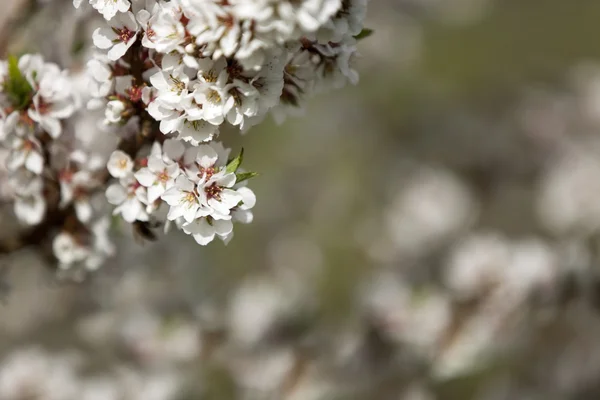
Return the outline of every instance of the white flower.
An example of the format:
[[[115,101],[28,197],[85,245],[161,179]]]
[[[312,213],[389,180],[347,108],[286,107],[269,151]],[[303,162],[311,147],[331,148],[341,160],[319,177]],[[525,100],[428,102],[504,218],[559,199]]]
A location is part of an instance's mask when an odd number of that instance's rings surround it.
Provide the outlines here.
[[[88,270],[96,270],[108,257],[114,253],[114,246],[108,238],[108,233],[110,226],[110,219],[106,217],[98,220],[93,223],[89,231],[78,232],[74,234],[65,232],[62,232],[56,236],[53,242],[53,251],[62,269],[67,269],[77,264],[83,266]]]
[[[42,220],[46,211],[46,202],[42,194],[43,188],[43,181],[40,177],[24,169],[20,169],[10,176],[9,183],[13,188],[15,195],[14,211],[17,218],[22,222],[28,225],[38,225]]]
[[[133,168],[133,162],[130,156],[124,152],[120,150],[115,150],[111,155],[107,163],[107,168],[110,174],[115,178],[124,178],[130,174]]]
[[[138,13],[139,18],[144,21],[147,20],[147,24],[142,42],[143,46],[157,51],[163,53],[169,53],[175,49],[184,42],[186,33],[185,28],[180,21],[182,16],[181,11],[176,2],[164,3],[163,1],[160,6],[153,9],[153,14],[148,18],[148,13]]]
[[[5,140],[14,133],[18,123],[19,117],[19,112],[15,111],[7,115],[3,110],[0,110],[0,142]]]
[[[307,96],[311,94],[315,82],[317,65],[312,62],[311,52],[303,48],[299,44],[294,46],[288,46],[288,57],[283,73],[283,86],[281,94],[277,104],[270,110],[277,124],[281,124],[289,116],[298,116],[303,115],[304,109],[302,106]]]
[[[90,196],[91,190],[95,189],[99,184],[98,180],[94,177],[90,171],[86,170],[81,170],[73,173],[71,170],[65,170],[59,177],[59,181],[61,192],[61,200],[60,205],[64,208],[69,204],[73,203],[77,217],[81,222],[85,223],[89,222],[92,217],[93,209],[90,200]]]
[[[70,154],[66,166],[59,171],[58,176],[60,187],[61,200],[59,206],[64,208],[73,203],[77,218],[82,222],[86,224],[91,221],[93,214],[93,208],[91,202],[91,197],[99,187],[103,184],[98,176],[103,175],[103,170],[107,165],[102,156],[95,154],[91,154],[81,150],[76,150]]]
[[[190,223],[182,225],[182,230],[186,233],[192,235],[196,242],[201,245],[206,245],[212,241],[216,235],[223,239],[228,237],[232,233],[233,227],[231,220],[216,220],[203,217],[204,218],[199,218]]]
[[[160,122],[159,128],[162,133],[169,134],[178,131],[183,124],[185,116],[184,112],[175,108],[156,99],[151,101],[147,109],[148,113],[156,120]]]
[[[38,225],[42,220],[46,211],[46,202],[41,193],[37,193],[29,195],[17,196],[14,205],[14,211],[17,218],[22,222],[28,225]]]
[[[209,55],[216,60],[225,57],[231,57],[239,47],[239,41],[242,35],[242,28],[250,28],[250,25],[245,25],[224,7],[214,7],[207,13],[207,7],[202,5],[203,10],[199,10],[198,14],[199,18],[195,18],[192,23],[188,26],[190,33],[196,37],[196,44],[203,48],[203,54]]]
[[[284,85],[284,78],[283,74],[286,58],[271,55],[270,54],[257,72],[245,72],[235,79],[228,89],[228,92],[237,99],[235,106],[228,111],[227,118],[228,122],[234,125],[238,125],[244,131],[261,121],[266,115],[268,111],[280,102],[281,97]]]
[[[95,9],[102,14],[105,19],[108,20],[112,19],[118,13],[124,13],[129,10],[130,6],[130,0],[89,0],[89,2],[93,7]],[[83,0],[73,0],[73,3],[76,8],[78,8]]]
[[[105,111],[105,120],[107,124],[115,124],[121,122],[123,119],[123,114],[126,109],[126,106],[124,102],[120,100],[112,100],[107,103]]]
[[[114,79],[112,71],[107,62],[100,57],[97,56],[87,62],[87,70],[91,78],[90,88],[92,97],[97,98],[104,97],[110,94],[113,89],[114,83]]]
[[[53,138],[57,138],[62,132],[60,120],[70,117],[75,111],[78,105],[77,99],[75,98],[71,81],[66,71],[61,71],[57,65],[53,64],[46,64],[41,68],[36,70],[35,80],[38,80],[33,86],[37,88],[37,92],[33,98],[33,103],[34,107],[28,110],[28,114],[31,119],[36,122]]]
[[[320,43],[336,42],[340,42],[346,37],[351,36],[355,36],[360,33],[363,28],[363,23],[366,16],[367,4],[367,0],[343,0],[340,10],[336,13],[335,17],[330,19],[322,28],[318,33],[317,37]]]
[[[109,203],[118,206],[113,210],[113,215],[121,215],[126,222],[132,223],[137,220],[142,221],[147,221],[149,217],[145,209],[146,199],[146,189],[139,184],[132,175],[120,179],[120,183],[115,183],[109,186],[106,191],[106,196]]]
[[[158,92],[156,98],[159,102],[174,108],[180,107],[184,97],[189,93],[187,89],[190,79],[184,72],[184,65],[179,65],[168,68],[167,57],[163,60],[163,68],[167,69],[167,71],[163,70],[160,71],[150,77],[150,81],[154,88],[156,88]],[[170,56],[169,59],[173,60]]]
[[[26,138],[14,137],[12,140],[11,151],[6,161],[6,166],[9,171],[14,171],[20,168],[24,167],[28,170],[38,175],[42,173],[44,165],[44,159],[41,153],[41,146],[39,142],[33,137]]]
[[[191,121],[186,119],[181,121],[177,129],[179,135],[176,137],[190,143],[195,146],[196,146],[200,143],[212,140],[218,133],[218,127],[204,120],[195,120]]]
[[[235,14],[239,17],[245,19],[252,19],[255,25],[255,30],[265,33],[270,33],[280,44],[294,36],[298,37],[313,33],[328,22],[341,8],[342,0],[280,0],[276,1],[270,0],[231,0]]]
[[[133,14],[130,11],[125,13],[120,13],[109,21],[110,27],[98,28],[93,32],[93,39],[94,45],[100,49],[109,49],[108,54],[108,59],[115,61],[121,58],[133,44],[137,40],[138,25]],[[106,0],[110,2],[111,0]]]
[[[241,187],[236,189],[237,193],[241,196],[242,203],[238,206],[233,209],[231,214],[234,221],[240,222],[246,224],[251,223],[253,219],[253,214],[251,210],[256,204],[256,197],[253,191],[246,187]]]
[[[334,46],[330,44],[320,45],[314,45],[313,48],[321,54],[321,60],[316,71],[319,78],[319,84],[314,86],[316,90],[323,91],[329,88],[340,89],[349,82],[354,85],[358,83],[359,78],[358,74],[352,67],[352,62],[356,52],[355,40],[351,38],[344,42],[338,43]]]
[[[198,151],[198,147],[186,147],[182,141],[174,139],[166,139],[163,145],[164,150],[163,159],[166,163],[177,163],[186,174],[193,180],[197,180],[199,171],[196,161]],[[210,145],[214,145],[214,141]],[[226,155],[224,159],[228,159]]]
[[[469,299],[482,294],[496,287],[502,283],[504,272],[511,265],[511,246],[502,236],[488,233],[469,236],[455,246],[450,253],[448,264],[444,272],[444,280],[447,287],[454,292],[456,296]]]
[[[189,223],[195,220],[198,213],[208,215],[209,211],[207,210],[200,210],[200,205],[196,185],[185,176],[181,175],[175,180],[175,186],[166,191],[161,197],[170,207],[167,219],[173,221],[181,217],[183,217],[185,221]]]
[[[0,398],[8,400],[39,398],[47,400],[62,400],[80,398],[79,380],[77,368],[80,358],[70,352],[55,355],[47,352],[40,347],[34,346],[28,346],[15,349],[3,356],[2,363],[0,367]]]
[[[60,232],[55,238],[53,242],[53,253],[59,262],[60,268],[64,269],[69,268],[72,264],[80,262],[84,260],[88,257],[89,253],[88,249],[84,246],[80,245],[72,235],[65,232]]]
[[[23,196],[27,196],[41,193],[43,188],[43,178],[26,169],[21,168],[11,173],[8,178],[9,185],[16,195]]]
[[[214,125],[219,125],[223,123],[227,110],[233,107],[235,99],[228,94],[227,82],[229,77],[226,69],[227,63],[223,58],[215,62],[207,58],[198,61],[199,65],[198,79],[194,85],[194,97],[195,103],[201,106],[201,111],[197,118],[189,118],[192,119],[202,119],[209,122]],[[193,110],[187,110],[189,115]]]
[[[104,217],[95,222],[91,227],[92,239],[92,245],[91,252],[85,261],[85,267],[89,270],[95,270],[110,256],[114,254],[115,248],[108,236],[110,225],[110,220],[108,217]]]
[[[166,164],[160,157],[149,157],[147,167],[141,169],[135,173],[135,177],[141,185],[148,188],[148,202],[151,203],[155,202],[167,190],[174,186],[175,180],[180,172],[179,167],[176,163],[170,164]]]
[[[45,66],[43,57],[39,54],[26,54],[19,58],[18,67],[28,81],[32,88],[35,88],[37,85],[38,79]]]
[[[178,140],[172,139],[168,139],[163,142],[162,148],[162,152],[161,152],[164,162],[170,163],[179,162],[182,158],[186,152],[186,148],[182,142]]]
[[[198,188],[200,203],[212,210],[210,215],[216,219],[231,219],[230,210],[238,205],[242,200],[242,196],[236,191],[231,188],[235,185],[236,177],[234,173],[228,173],[224,170],[208,176],[203,177],[203,181],[198,184]]]

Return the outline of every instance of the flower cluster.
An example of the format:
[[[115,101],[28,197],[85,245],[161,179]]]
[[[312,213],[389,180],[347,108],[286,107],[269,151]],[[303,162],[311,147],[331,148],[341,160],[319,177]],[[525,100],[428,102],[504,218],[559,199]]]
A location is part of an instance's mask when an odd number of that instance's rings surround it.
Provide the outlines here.
[[[257,173],[241,169],[243,150],[236,157],[216,139],[224,125],[245,132],[272,113],[277,121],[298,110],[307,95],[331,87],[338,88],[359,78],[351,66],[357,40],[370,33],[362,27],[367,0],[91,0],[87,3],[103,16],[105,24],[94,31],[91,38],[96,50],[86,64],[87,91],[77,87],[78,79],[34,54],[0,63],[0,143],[9,151],[7,166],[16,217],[30,227],[17,247],[33,243],[50,249],[63,269],[94,270],[115,251],[107,236],[111,225],[106,201],[114,206],[113,214],[119,216],[146,239],[156,239],[153,229],[163,225],[166,232],[172,224],[204,246],[217,237],[227,243],[233,235],[233,222],[251,223],[255,196],[245,183]],[[101,151],[81,138],[82,127],[72,120],[79,112],[82,102],[90,112],[101,109],[103,116],[99,129],[117,134],[115,145]],[[83,0],[74,0],[74,7],[85,6]]]
[[[105,52],[103,61],[94,60],[91,66],[98,83],[95,92],[99,98],[107,99],[107,122],[121,122],[131,115],[131,103],[142,102],[154,119],[161,122],[160,130],[164,134],[176,134],[179,138],[195,144],[210,140],[218,134],[220,125],[227,123],[244,131],[259,122],[273,109],[277,121],[296,111],[308,94],[330,87],[339,88],[347,82],[357,83],[358,75],[351,67],[351,61],[356,51],[356,39],[364,35],[362,24],[366,10],[366,0],[290,0],[224,1],[213,0],[137,1],[120,0],[116,1],[89,1],[106,19],[109,26],[95,30],[93,38],[96,47]],[[132,58],[143,59],[144,65],[132,85],[114,78],[124,76],[130,69]]]
[[[26,225],[52,231],[56,230],[52,246],[54,255],[62,268],[80,264],[88,269],[96,269],[113,250],[107,236],[109,224],[99,211],[92,206],[92,200],[103,183],[104,160],[79,149],[75,139],[64,129],[64,120],[74,115],[79,107],[79,100],[69,74],[54,64],[45,62],[40,55],[24,55],[20,59],[12,58],[0,63],[0,142],[9,152],[6,164],[9,175],[8,183],[14,198],[14,212],[19,221]]]
[[[153,143],[149,156],[133,159],[121,150],[113,152],[108,162],[108,171],[119,181],[109,186],[106,193],[109,202],[116,206],[113,213],[121,215],[124,220],[130,223],[166,220],[165,228],[169,227],[172,221],[186,233],[193,236],[197,243],[205,246],[217,236],[227,243],[233,235],[233,220],[248,224],[253,218],[250,209],[254,206],[256,198],[251,190],[244,186],[245,181],[254,174],[239,171],[242,153],[227,164],[228,152],[220,142],[186,147],[182,142],[175,139],[167,139],[162,145],[158,142]],[[167,210],[166,215],[159,210]]]
[[[362,24],[366,9],[366,0],[244,1],[189,0],[93,1],[89,3],[104,16],[107,25],[94,30],[93,43],[98,51],[88,65],[92,83],[88,108],[104,110],[104,124],[109,127],[138,126],[139,133],[122,138],[122,146],[111,155],[108,165],[109,174],[116,180],[106,191],[108,201],[116,207],[113,211],[129,223],[149,227],[164,223],[166,229],[173,223],[203,246],[217,236],[227,242],[232,236],[232,221],[250,222],[255,196],[242,182],[256,174],[238,171],[241,156],[228,161],[228,150],[215,141],[224,125],[234,126],[244,132],[261,121],[272,111],[277,120],[294,111],[308,94],[328,87],[340,87],[348,81],[356,84],[358,77],[350,66],[357,38],[364,35]],[[82,2],[74,1],[78,8]]]
[[[70,83],[65,75],[55,64],[45,63],[41,57],[27,55],[18,60],[14,59],[0,63],[0,83],[3,89],[0,99],[0,115],[2,119],[0,123],[0,139],[9,152],[6,168],[10,173],[10,185],[15,195],[15,212],[20,220],[29,225],[35,225],[41,222],[46,211],[46,204],[42,193],[44,189],[43,175],[45,167],[49,161],[43,153],[42,142],[52,141],[60,137],[62,132],[61,120],[75,113],[76,101],[69,89]]]

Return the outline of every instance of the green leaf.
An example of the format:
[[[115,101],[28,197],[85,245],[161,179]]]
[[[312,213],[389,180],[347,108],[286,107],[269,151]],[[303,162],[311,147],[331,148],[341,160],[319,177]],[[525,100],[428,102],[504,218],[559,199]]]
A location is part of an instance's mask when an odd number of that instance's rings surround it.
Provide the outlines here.
[[[84,40],[78,40],[74,42],[71,49],[71,54],[76,56],[82,53],[85,49],[86,45],[86,41]]]
[[[367,28],[364,28],[361,30],[362,31],[353,37],[357,40],[361,40],[366,38],[372,35],[375,32],[371,29]]]
[[[232,160],[230,161],[226,167],[226,172],[229,173],[233,173],[237,171],[237,170],[240,166],[242,164],[243,158],[244,149],[242,148],[238,156]]]
[[[4,90],[10,99],[12,104],[15,108],[20,110],[26,108],[32,99],[33,93],[33,89],[25,77],[21,72],[18,66],[18,59],[14,56],[9,56],[8,61],[8,78],[5,83]]]
[[[244,172],[242,173],[236,173],[236,183],[239,183],[257,176],[260,175],[256,172]]]

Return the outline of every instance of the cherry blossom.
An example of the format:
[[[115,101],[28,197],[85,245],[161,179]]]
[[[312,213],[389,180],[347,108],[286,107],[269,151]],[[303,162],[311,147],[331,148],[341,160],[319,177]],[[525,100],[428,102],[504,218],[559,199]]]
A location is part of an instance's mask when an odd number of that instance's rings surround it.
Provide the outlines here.
[[[107,168],[110,174],[115,178],[125,178],[132,172],[133,168],[133,162],[131,159],[131,157],[122,151],[116,149],[111,155],[107,163]]]
[[[93,34],[93,39],[94,45],[100,49],[108,50],[108,58],[113,61],[120,59],[134,43],[137,39],[138,25],[134,16],[131,12],[117,14],[117,15],[109,20],[109,27],[97,28]]]
[[[147,167],[141,169],[135,173],[135,177],[141,185],[147,188],[148,194],[148,200],[151,204],[158,199],[169,189],[174,186],[176,179],[180,172],[179,166],[175,163],[171,164],[166,164],[160,157],[150,157],[148,160]]]

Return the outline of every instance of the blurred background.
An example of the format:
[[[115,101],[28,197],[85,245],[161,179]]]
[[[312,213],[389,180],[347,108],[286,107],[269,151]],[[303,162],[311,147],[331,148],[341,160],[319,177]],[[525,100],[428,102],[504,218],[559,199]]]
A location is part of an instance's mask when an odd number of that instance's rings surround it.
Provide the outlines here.
[[[359,85],[320,95],[309,102],[305,114],[278,125],[270,120],[243,136],[233,131],[221,134],[226,143],[247,149],[245,166],[262,174],[251,182],[258,198],[253,225],[237,227],[233,242],[200,247],[183,234],[174,233],[154,244],[138,245],[127,226],[117,228],[118,256],[82,283],[62,282],[35,251],[25,250],[1,258],[3,302],[0,306],[0,400],[226,400],[230,399],[315,400],[425,400],[600,399],[600,2],[592,0],[371,0],[366,25],[376,33],[360,42],[355,67],[361,76]],[[71,0],[2,0],[0,19],[0,53],[36,51],[68,68],[81,69],[90,45],[87,41],[96,22],[73,9]],[[93,122],[83,120],[78,129],[93,129]],[[5,215],[0,222],[5,231],[11,230]]]

